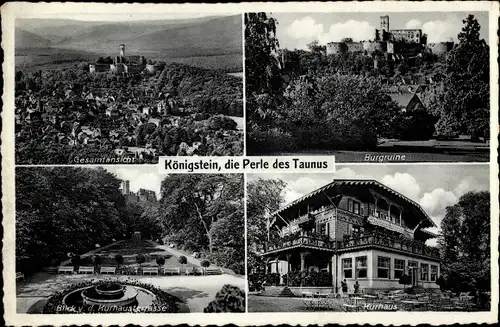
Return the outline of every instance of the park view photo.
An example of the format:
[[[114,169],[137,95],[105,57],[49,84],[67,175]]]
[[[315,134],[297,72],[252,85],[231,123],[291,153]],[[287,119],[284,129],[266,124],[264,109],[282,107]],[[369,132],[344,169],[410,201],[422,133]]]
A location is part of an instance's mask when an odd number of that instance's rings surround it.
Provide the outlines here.
[[[243,141],[242,18],[240,14],[225,16],[179,17],[170,15],[164,19],[154,15],[144,16],[143,20],[127,20],[127,16],[103,15],[70,16],[66,19],[17,19],[15,33],[15,97],[16,163],[23,164],[122,164],[155,163],[159,155],[243,155]]]
[[[245,271],[243,181],[243,175],[160,175],[152,168],[112,168],[108,167],[61,167],[17,168],[16,173],[16,251],[17,312],[53,314],[76,313],[134,313],[245,312]]]
[[[313,154],[335,154],[337,162],[440,161],[489,161],[489,126],[490,118],[488,20],[488,12],[444,12],[314,13],[261,13],[245,13],[245,55],[247,130],[247,153],[252,155]]]

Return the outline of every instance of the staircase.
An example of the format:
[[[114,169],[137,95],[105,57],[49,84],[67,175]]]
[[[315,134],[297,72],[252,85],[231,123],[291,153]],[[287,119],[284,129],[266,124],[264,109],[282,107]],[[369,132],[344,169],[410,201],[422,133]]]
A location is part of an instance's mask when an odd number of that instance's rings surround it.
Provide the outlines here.
[[[262,291],[259,295],[263,296],[276,297],[296,297],[296,296],[288,287],[284,286],[285,287],[279,286],[266,286],[264,291]]]

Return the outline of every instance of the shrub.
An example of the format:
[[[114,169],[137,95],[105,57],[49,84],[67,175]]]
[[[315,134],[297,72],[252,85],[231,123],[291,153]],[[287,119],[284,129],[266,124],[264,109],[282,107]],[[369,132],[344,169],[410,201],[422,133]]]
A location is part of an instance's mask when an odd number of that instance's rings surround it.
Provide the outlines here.
[[[114,259],[117,263],[119,265],[123,264],[124,260],[123,256],[120,254],[116,254],[114,257]]]
[[[76,255],[71,258],[71,262],[73,266],[77,267],[79,266],[81,261],[81,257],[78,255]]]
[[[136,261],[139,265],[140,264],[144,263],[146,259],[144,255],[142,254],[138,254],[136,257]]]
[[[182,255],[182,257],[181,255],[178,259],[178,262],[181,264],[187,264],[187,259],[186,257]]]
[[[399,284],[406,285],[410,285],[411,283],[411,281],[408,275],[407,274],[403,274],[399,280]]]
[[[95,266],[97,266],[101,264],[102,263],[102,259],[99,255],[95,255],[93,258],[93,262]]]
[[[237,287],[232,285],[226,284],[216,295],[215,299],[209,303],[207,307],[204,310],[205,313],[228,312],[245,312],[245,293]]]
[[[163,266],[164,265],[166,260],[165,259],[163,256],[159,256],[156,258],[156,262],[159,266]]]
[[[207,260],[202,260],[200,264],[201,264],[202,267],[207,268],[210,266],[210,262]]]

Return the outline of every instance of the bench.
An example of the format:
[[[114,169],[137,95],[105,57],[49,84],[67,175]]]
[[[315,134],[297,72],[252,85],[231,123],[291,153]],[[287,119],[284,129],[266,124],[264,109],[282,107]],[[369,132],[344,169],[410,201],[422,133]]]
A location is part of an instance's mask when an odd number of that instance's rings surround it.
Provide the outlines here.
[[[68,273],[73,274],[74,272],[74,267],[72,266],[60,266],[58,269],[58,273]]]
[[[78,272],[80,274],[94,274],[95,272],[95,271],[94,267],[82,266],[83,267],[79,267]]]
[[[143,275],[149,274],[150,275],[156,274],[157,276],[159,273],[159,268],[157,267],[145,267],[141,270],[143,270]]]
[[[23,281],[25,280],[24,274],[20,272],[19,272],[17,273],[16,274],[16,282],[20,280],[24,280]]]
[[[181,273],[180,274],[180,269],[178,268],[165,268],[164,267],[163,272],[166,276],[167,274],[170,275],[180,275]]]
[[[101,267],[100,272],[102,274],[116,274],[116,267]]]
[[[204,275],[220,275],[224,273],[222,269],[218,268],[214,268],[208,269],[210,268],[205,268],[204,271]]]

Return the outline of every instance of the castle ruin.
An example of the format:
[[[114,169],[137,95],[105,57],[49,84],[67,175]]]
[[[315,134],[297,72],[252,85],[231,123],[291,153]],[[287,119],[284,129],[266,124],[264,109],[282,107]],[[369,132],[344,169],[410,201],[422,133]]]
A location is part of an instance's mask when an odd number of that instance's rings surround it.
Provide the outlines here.
[[[115,56],[112,63],[95,63],[89,64],[89,69],[90,73],[105,72],[110,71],[115,73],[126,74],[136,74],[141,73],[145,68],[150,72],[154,72],[155,68],[153,65],[147,65],[146,61],[144,56],[134,55],[125,55],[125,44],[119,44],[119,55]]]
[[[435,54],[440,55],[445,54],[453,48],[454,42],[443,42],[427,44],[427,35],[422,33],[422,29],[390,29],[390,20],[388,15],[380,16],[380,29],[375,29],[374,34],[374,39],[368,41],[354,42],[350,39],[345,39],[340,42],[331,42],[326,45],[326,55],[348,53],[364,53],[368,55],[377,51],[384,54],[387,60],[398,60],[407,57],[413,57],[418,55],[427,50]]]

